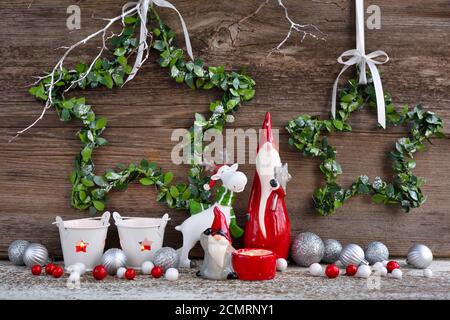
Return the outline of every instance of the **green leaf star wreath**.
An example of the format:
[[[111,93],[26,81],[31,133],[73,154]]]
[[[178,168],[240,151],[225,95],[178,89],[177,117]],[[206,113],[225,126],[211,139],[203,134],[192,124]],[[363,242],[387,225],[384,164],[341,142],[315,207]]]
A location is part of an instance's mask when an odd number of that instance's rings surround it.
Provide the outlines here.
[[[74,70],[67,70],[61,66],[52,77],[48,75],[41,78],[29,92],[37,98],[45,102],[47,106],[55,108],[61,120],[67,122],[74,118],[81,120],[83,126],[78,135],[83,145],[82,149],[75,159],[74,169],[70,177],[72,186],[71,203],[73,207],[83,210],[88,208],[91,214],[104,210],[108,193],[113,190],[125,190],[130,183],[137,180],[143,185],[156,187],[158,191],[157,200],[165,203],[171,208],[190,209],[193,214],[201,207],[209,205],[212,190],[204,190],[203,185],[209,182],[209,177],[204,174],[205,168],[192,162],[186,183],[172,184],[174,176],[172,172],[164,172],[154,163],[150,163],[145,159],[140,162],[127,165],[117,165],[117,169],[108,170],[104,175],[96,175],[92,155],[94,150],[108,143],[101,135],[107,126],[106,118],[98,117],[91,106],[87,104],[84,97],[67,99],[63,96],[68,90],[94,88],[103,86],[109,89],[122,86],[126,77],[132,72],[132,66],[128,63],[131,56],[135,54],[140,44],[135,35],[140,25],[140,18],[136,15],[124,17],[122,31],[110,39],[112,47],[110,51],[112,57],[108,58],[98,56],[92,65],[79,62]],[[202,60],[184,61],[184,51],[172,45],[176,34],[166,26],[152,5],[148,15],[149,24],[154,26],[151,33],[153,48],[160,52],[159,65],[170,70],[170,76],[178,83],[186,83],[191,89],[207,89],[218,88],[224,91],[223,99],[210,103],[211,116],[207,119],[196,113],[196,122],[201,122],[203,131],[213,128],[221,132],[227,120],[235,113],[242,102],[251,100],[254,95],[254,80],[243,74],[232,72],[226,72],[222,66],[205,68]],[[59,79],[55,86],[51,86],[52,79]],[[194,139],[193,126],[190,130],[190,138]]]
[[[417,163],[413,160],[414,153],[425,149],[425,142],[434,137],[440,138],[444,137],[442,120],[435,113],[422,110],[420,104],[410,109],[407,105],[399,111],[395,109],[389,94],[385,93],[387,124],[393,126],[410,126],[410,136],[398,139],[395,145],[395,149],[388,154],[393,163],[394,178],[392,182],[386,182],[378,177],[371,183],[366,175],[360,176],[347,190],[337,183],[338,177],[343,173],[342,168],[336,159],[337,151],[328,142],[327,138],[321,135],[325,133],[352,131],[351,127],[347,122],[351,114],[366,105],[376,108],[376,99],[374,85],[368,73],[368,85],[359,85],[357,78],[348,82],[347,86],[339,91],[339,108],[335,119],[321,120],[309,115],[302,115],[289,122],[287,129],[291,136],[288,142],[307,156],[317,157],[321,160],[320,169],[325,179],[325,185],[315,191],[313,197],[315,208],[322,215],[330,215],[343,205],[345,201],[357,195],[370,195],[375,203],[395,204],[401,206],[407,213],[412,208],[417,208],[425,202],[426,198],[420,189],[425,179],[416,176],[412,173]]]

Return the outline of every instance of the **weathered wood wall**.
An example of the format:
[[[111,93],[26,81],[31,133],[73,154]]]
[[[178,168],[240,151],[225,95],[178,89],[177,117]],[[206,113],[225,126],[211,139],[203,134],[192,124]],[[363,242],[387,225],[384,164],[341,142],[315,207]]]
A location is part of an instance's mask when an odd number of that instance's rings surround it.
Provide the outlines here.
[[[16,130],[28,125],[40,113],[41,105],[28,95],[25,86],[37,75],[53,66],[61,53],[54,48],[72,43],[100,27],[105,22],[91,17],[113,17],[121,11],[122,0],[79,1],[82,15],[82,29],[71,33],[66,27],[66,7],[77,2],[66,0],[15,0],[1,3],[0,34],[1,78],[0,111],[0,256],[4,258],[9,244],[12,240],[21,238],[44,243],[56,257],[60,254],[58,231],[51,223],[57,214],[67,219],[85,217],[88,213],[74,210],[69,204],[70,184],[68,179],[74,155],[79,151],[80,144],[75,134],[79,127],[79,123],[63,124],[52,111],[35,128],[12,143],[7,142]],[[255,11],[263,0],[230,1],[173,0],[182,13],[190,30],[195,55],[204,59],[207,65],[223,65],[228,69],[246,68],[257,83],[255,99],[242,107],[232,128],[258,128],[266,111],[271,111],[275,127],[283,128],[290,119],[304,112],[327,117],[332,84],[341,66],[336,63],[337,55],[354,46],[354,4],[351,0],[321,1],[285,1],[292,17],[305,23],[314,23],[328,35],[327,41],[306,40],[300,45],[295,35],[284,47],[281,54],[274,54],[267,58],[268,52],[281,41],[288,29],[282,10],[273,0],[255,16],[238,25],[237,21]],[[310,230],[325,238],[335,238],[345,243],[351,241],[364,245],[373,240],[383,240],[394,255],[404,255],[413,240],[429,244],[436,256],[450,256],[450,198],[450,143],[448,139],[435,141],[428,151],[417,156],[418,164],[416,172],[427,180],[424,190],[429,199],[424,206],[407,214],[396,208],[372,204],[368,198],[353,199],[333,217],[319,217],[313,209],[310,195],[321,182],[317,160],[307,159],[288,147],[286,131],[282,130],[281,155],[288,162],[293,179],[288,188],[288,207],[292,222],[293,235],[302,230]],[[109,117],[109,128],[104,134],[111,144],[94,155],[98,173],[120,162],[139,161],[143,156],[158,161],[165,170],[174,170],[179,179],[185,177],[186,166],[176,166],[170,163],[170,132],[176,128],[187,128],[192,124],[194,112],[206,112],[210,101],[219,96],[219,92],[195,92],[176,84],[152,61],[156,58],[154,54],[132,83],[119,90],[94,90],[84,93],[99,115]],[[367,30],[367,50],[384,49],[392,60],[382,68],[385,90],[391,93],[397,106],[419,102],[442,116],[447,124],[450,120],[450,2],[446,0],[403,0],[399,1],[371,0],[365,4],[378,4],[382,9],[382,26],[380,30]],[[388,176],[392,174],[386,153],[404,132],[402,128],[384,132],[376,128],[376,115],[366,110],[352,118],[353,133],[330,137],[337,149],[345,171],[341,181],[348,185],[359,174]],[[155,203],[153,190],[134,185],[125,193],[114,193],[108,208],[127,215],[160,216],[166,211],[165,206]],[[186,212],[170,211],[172,220],[167,229],[165,245],[178,247],[182,236],[172,228],[188,216]],[[96,51],[96,45],[92,44],[78,51],[71,61],[88,60]],[[248,198],[249,186],[246,192],[238,197],[236,211],[242,224]],[[162,17],[179,33],[179,23],[172,11],[160,10]],[[117,232],[111,227],[107,246],[118,246]],[[249,164],[241,167],[252,179],[253,169]]]

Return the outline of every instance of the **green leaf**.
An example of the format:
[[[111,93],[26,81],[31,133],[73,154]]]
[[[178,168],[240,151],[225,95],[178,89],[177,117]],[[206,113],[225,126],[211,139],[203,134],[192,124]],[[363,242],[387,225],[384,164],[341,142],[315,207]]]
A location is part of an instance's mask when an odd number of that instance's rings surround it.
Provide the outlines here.
[[[91,157],[92,152],[92,148],[91,148],[87,146],[81,151],[82,158],[84,162],[87,162]]]
[[[171,67],[171,77],[173,78],[177,77],[179,73],[179,70],[175,65]]]
[[[100,119],[96,120],[96,123],[95,127],[97,130],[102,129],[105,127],[106,127],[107,121],[107,119],[105,118],[98,118]]]
[[[105,187],[109,184],[108,183],[102,176],[94,176],[93,180],[95,184],[101,187]]]
[[[124,81],[123,76],[121,76],[121,75],[117,73],[113,73],[112,78],[113,79],[115,84],[118,86],[119,86],[123,85]]]
[[[124,19],[124,23],[127,24],[132,24],[136,22],[137,22],[137,18],[133,16],[126,16]]]
[[[163,179],[165,185],[166,183],[166,185],[170,183],[173,179],[174,176],[172,172],[166,172],[168,173],[164,174],[164,178]]]
[[[108,74],[107,74],[101,79],[100,83],[104,84],[108,89],[112,89],[114,84],[113,81],[112,77]]]
[[[163,51],[165,46],[163,41],[161,40],[156,40],[153,45],[154,49],[158,50],[159,51]]]
[[[187,189],[183,192],[182,196],[182,200],[186,201],[187,200],[190,198],[191,193],[189,188],[185,188]]]
[[[195,89],[194,81],[193,77],[191,73],[187,73],[185,76],[185,81],[188,86],[192,89]]]
[[[202,67],[197,65],[194,65],[193,70],[195,75],[197,75],[199,77],[203,77],[204,75],[204,71]]]
[[[91,180],[84,178],[81,179],[82,184],[88,187],[90,187],[94,186],[94,182]]]
[[[144,178],[142,178],[139,180],[142,185],[147,186],[152,185],[154,184],[154,180],[150,178],[146,177]]]
[[[63,109],[61,112],[61,120],[62,120],[66,122],[70,120],[71,120],[71,118],[70,111],[66,109]]]
[[[127,58],[124,56],[120,56],[117,58],[117,62],[122,66],[126,66],[127,64]]]
[[[89,208],[89,212],[91,215],[95,215],[97,213],[97,209],[93,206],[90,206]]]
[[[177,188],[178,187],[172,186],[170,188],[170,194],[171,194],[173,198],[177,198],[179,194],[179,192]]]
[[[95,208],[99,211],[100,211],[104,210],[105,206],[104,203],[98,200],[93,200],[93,204]]]
[[[109,180],[117,180],[123,177],[119,174],[112,171],[105,173],[105,177]]]
[[[114,54],[116,56],[122,56],[126,53],[126,49],[122,47],[118,47],[120,48],[115,49]]]
[[[107,144],[107,140],[106,139],[101,137],[97,137],[96,140],[97,145],[99,146],[103,146]]]
[[[172,207],[173,205],[173,199],[170,193],[168,191],[166,194],[166,201],[169,207]]]
[[[342,121],[338,119],[334,119],[333,122],[333,124],[337,130],[341,131],[342,130],[344,125]]]
[[[372,198],[373,202],[377,203],[378,204],[383,202],[386,198],[384,195],[380,194],[375,194]]]

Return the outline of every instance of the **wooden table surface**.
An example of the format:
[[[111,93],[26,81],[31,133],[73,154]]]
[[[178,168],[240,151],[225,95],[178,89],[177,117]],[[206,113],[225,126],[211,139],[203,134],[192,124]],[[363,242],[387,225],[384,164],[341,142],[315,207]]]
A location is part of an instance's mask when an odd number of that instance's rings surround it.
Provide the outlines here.
[[[434,140],[426,152],[417,155],[418,163],[416,173],[428,180],[423,189],[428,198],[426,205],[407,214],[396,207],[372,204],[369,198],[353,199],[331,217],[321,217],[313,210],[311,194],[322,182],[317,160],[306,158],[288,147],[284,127],[291,118],[304,113],[328,117],[332,84],[341,67],[335,60],[343,51],[354,48],[354,3],[348,0],[324,1],[284,1],[293,19],[306,23],[313,23],[328,35],[325,42],[308,38],[301,44],[297,35],[286,43],[279,54],[266,55],[282,40],[289,28],[282,9],[272,0],[254,16],[241,23],[237,22],[255,11],[264,0],[229,1],[173,0],[188,25],[195,55],[204,59],[207,65],[224,65],[227,70],[245,69],[257,82],[254,100],[242,107],[230,128],[259,128],[266,111],[271,111],[275,128],[281,128],[281,160],[288,162],[293,178],[288,187],[287,205],[292,223],[292,236],[303,229],[315,232],[324,239],[331,238],[363,245],[375,240],[383,241],[394,255],[405,255],[412,242],[421,242],[430,246],[436,256],[450,257],[450,156],[448,139]],[[0,257],[5,258],[9,243],[17,238],[45,243],[53,256],[61,255],[57,228],[51,225],[57,214],[66,219],[85,217],[89,214],[71,208],[69,199],[71,186],[68,178],[74,156],[79,152],[80,143],[76,134],[81,125],[75,121],[64,125],[51,110],[36,127],[13,142],[8,143],[14,132],[32,122],[41,111],[41,104],[28,94],[25,86],[33,81],[32,77],[50,69],[63,53],[55,48],[73,43],[101,27],[106,22],[97,18],[113,17],[121,12],[122,1],[14,0],[2,3],[0,23],[0,92]],[[219,92],[192,91],[185,86],[177,84],[154,62],[157,56],[153,54],[133,81],[121,89],[108,90],[104,89],[75,93],[85,96],[98,114],[109,118],[109,128],[104,134],[111,144],[94,154],[98,173],[121,162],[139,161],[143,157],[156,161],[165,170],[173,170],[178,180],[183,182],[188,168],[170,163],[170,152],[175,143],[169,140],[174,128],[187,128],[192,124],[194,112],[206,113],[210,101],[221,96]],[[386,51],[392,60],[381,67],[384,89],[392,94],[395,105],[422,103],[429,110],[435,111],[449,124],[450,116],[450,2],[446,0],[402,0],[396,1],[370,0],[365,5],[376,4],[381,7],[381,30],[366,30],[366,51],[381,49]],[[337,148],[344,171],[341,182],[348,186],[357,175],[366,174],[372,179],[378,175],[387,179],[392,175],[387,154],[397,139],[405,134],[404,127],[386,131],[376,128],[376,114],[365,109],[350,120],[355,132],[331,136],[330,140]],[[161,216],[168,211],[172,219],[166,230],[165,245],[176,247],[180,245],[181,235],[172,228],[189,216],[186,212],[169,210],[163,205],[155,202],[155,191],[134,184],[126,193],[114,192],[107,208],[128,216]],[[239,195],[235,209],[242,225],[254,170],[251,165],[241,165],[250,180],[246,192]],[[66,27],[66,8],[77,3],[81,9],[81,30],[69,31]],[[92,43],[77,51],[68,61],[88,60],[96,54],[98,43]],[[180,35],[179,19],[169,9],[159,9],[161,16]],[[107,246],[118,246],[117,231],[111,227]],[[184,44],[178,36],[178,44]]]

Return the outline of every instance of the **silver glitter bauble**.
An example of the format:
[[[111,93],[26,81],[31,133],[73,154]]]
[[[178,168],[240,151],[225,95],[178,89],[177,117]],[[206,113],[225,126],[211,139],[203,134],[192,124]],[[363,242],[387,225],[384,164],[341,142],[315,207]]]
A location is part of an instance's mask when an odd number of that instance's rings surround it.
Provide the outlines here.
[[[31,267],[34,265],[39,265],[43,266],[49,262],[48,252],[46,248],[41,244],[37,243],[33,243],[29,245],[28,245],[24,252],[23,259],[24,262],[27,267]]]
[[[152,259],[154,266],[158,266],[166,270],[170,268],[177,268],[178,266],[178,254],[176,250],[170,247],[163,247],[156,251]]]
[[[365,258],[367,262],[371,265],[375,264],[377,262],[381,262],[389,259],[389,250],[382,242],[376,241],[370,243],[367,247],[365,251]]]
[[[297,235],[292,244],[291,252],[291,256],[295,262],[299,265],[304,267],[308,267],[314,263],[318,263],[323,259],[325,249],[324,244],[321,238],[315,234],[310,232],[304,232]]]
[[[421,269],[425,269],[431,264],[433,260],[433,256],[432,252],[426,245],[420,244],[414,244],[408,251],[406,262],[416,268]]]
[[[117,271],[120,267],[125,267],[127,259],[125,254],[121,249],[113,248],[108,250],[103,254],[102,259],[102,264],[110,275],[115,275]]]
[[[15,265],[20,266],[24,265],[23,257],[26,247],[30,244],[28,241],[22,240],[14,240],[10,245],[8,249],[8,257],[11,262]]]
[[[336,240],[332,239],[328,239],[324,241],[323,241],[325,248],[324,255],[321,261],[328,264],[336,262],[339,259],[340,253],[342,250],[342,246],[340,242]]]
[[[369,263],[364,259],[364,252],[362,248],[358,245],[356,244],[347,244],[343,249],[340,254],[339,260],[345,268],[348,264],[353,264],[357,266],[361,264],[365,264]]]

